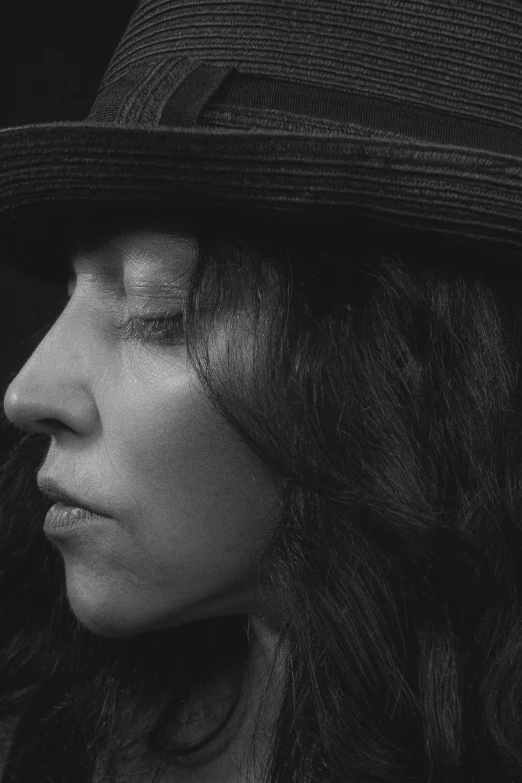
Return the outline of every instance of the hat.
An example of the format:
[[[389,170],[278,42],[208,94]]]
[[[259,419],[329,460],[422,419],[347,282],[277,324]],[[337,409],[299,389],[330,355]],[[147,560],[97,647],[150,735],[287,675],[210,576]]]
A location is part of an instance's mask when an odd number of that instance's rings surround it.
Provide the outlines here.
[[[83,121],[34,124],[0,130],[0,232],[4,237],[29,215],[52,209],[84,211],[94,208],[142,206],[204,207],[286,217],[375,219],[382,225],[407,227],[518,257],[522,249],[522,0],[144,0],[138,6],[107,69],[88,117]],[[34,274],[55,280],[58,273],[47,260],[31,257]]]

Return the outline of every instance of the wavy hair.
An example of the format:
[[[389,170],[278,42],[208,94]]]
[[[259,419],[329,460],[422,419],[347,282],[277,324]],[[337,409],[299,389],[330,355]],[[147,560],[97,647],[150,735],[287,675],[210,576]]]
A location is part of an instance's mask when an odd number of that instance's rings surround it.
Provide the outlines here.
[[[522,581],[522,434],[506,412],[520,408],[521,290],[516,264],[500,263],[495,251],[359,221],[352,223],[275,219],[232,220],[216,213],[192,219],[199,246],[186,301],[186,334],[189,357],[212,404],[273,473],[281,488],[281,512],[258,563],[258,581],[267,621],[277,627],[286,645],[283,688],[265,771],[267,783],[329,783],[522,781],[522,616],[519,592]],[[101,639],[81,627],[67,606],[62,560],[40,531],[47,504],[36,491],[35,476],[49,441],[44,435],[20,434],[4,422],[0,482],[0,717],[17,721],[2,783],[91,782],[97,759],[107,752],[113,776],[119,759],[137,743],[158,762],[154,782],[172,759],[181,761],[221,732],[236,705],[249,651],[248,616],[208,620],[125,639]],[[195,743],[184,741],[188,707],[216,672],[229,672],[230,698],[214,727]],[[244,336],[238,315],[247,300],[251,317],[251,366],[245,367]],[[226,361],[217,358],[212,335],[225,334]]]

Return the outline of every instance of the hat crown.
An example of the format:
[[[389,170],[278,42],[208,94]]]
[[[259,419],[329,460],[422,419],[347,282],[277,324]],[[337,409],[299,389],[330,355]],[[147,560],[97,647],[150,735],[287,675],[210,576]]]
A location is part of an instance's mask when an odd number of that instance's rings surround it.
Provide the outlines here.
[[[480,253],[488,248],[522,262],[522,0],[229,0],[142,0],[112,58],[87,121],[52,124],[0,130],[0,227],[16,223],[25,237],[23,215],[62,207],[82,211],[103,204],[112,209],[129,205],[216,209],[304,219],[353,219],[404,228],[473,243]]]
[[[154,87],[154,78],[165,68],[167,90],[190,61],[236,70],[240,73],[362,95],[375,96],[519,129],[522,117],[522,3],[518,0],[487,2],[483,0],[297,0],[199,0],[144,0],[137,8],[108,66],[90,119],[100,119],[98,109],[108,93],[113,106],[119,83],[128,100],[140,86],[144,101],[150,100],[144,82]],[[137,112],[133,115],[138,124],[145,120]],[[256,127],[256,117],[252,115],[252,127]]]

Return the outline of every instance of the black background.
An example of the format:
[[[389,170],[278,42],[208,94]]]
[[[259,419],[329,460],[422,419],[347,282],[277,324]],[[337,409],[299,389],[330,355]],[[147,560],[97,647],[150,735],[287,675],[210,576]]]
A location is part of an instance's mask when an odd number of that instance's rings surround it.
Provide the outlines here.
[[[33,123],[84,119],[88,114],[99,84],[112,55],[137,5],[137,0],[34,0],[0,0],[0,128]],[[64,294],[59,288],[39,282],[10,268],[0,259],[0,383],[1,403],[8,385],[42,338],[42,329],[56,318],[63,306]]]

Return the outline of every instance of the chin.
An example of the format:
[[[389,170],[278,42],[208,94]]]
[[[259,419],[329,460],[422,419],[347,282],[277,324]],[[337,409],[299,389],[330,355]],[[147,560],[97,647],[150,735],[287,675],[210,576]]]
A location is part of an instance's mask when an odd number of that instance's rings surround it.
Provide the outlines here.
[[[129,595],[124,595],[123,589],[119,595],[117,588],[112,584],[104,590],[103,579],[93,579],[92,574],[88,577],[81,578],[76,572],[73,576],[67,571],[66,580],[66,591],[69,607],[79,623],[90,632],[98,636],[109,639],[114,639],[135,636],[161,627],[159,619],[145,614],[141,616],[136,610],[136,601],[129,601]],[[117,601],[120,594],[121,600]]]

